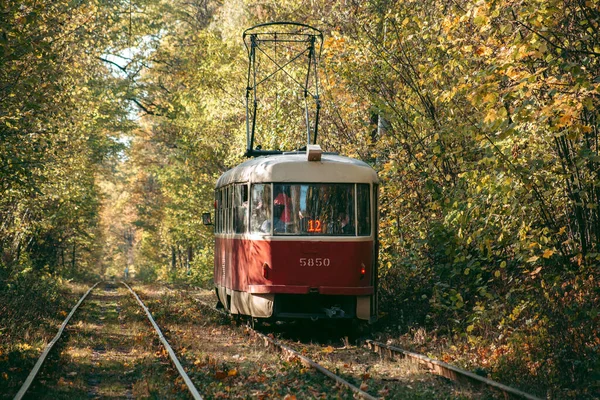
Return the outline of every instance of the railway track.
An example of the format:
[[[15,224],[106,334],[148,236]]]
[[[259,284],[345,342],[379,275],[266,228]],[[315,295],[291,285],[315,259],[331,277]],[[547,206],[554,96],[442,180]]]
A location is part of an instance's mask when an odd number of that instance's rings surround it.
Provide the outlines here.
[[[365,340],[365,346],[378,353],[393,359],[397,358],[408,359],[427,367],[431,372],[459,382],[466,382],[480,386],[487,386],[501,392],[507,398],[515,398],[531,400],[541,400],[540,398],[511,387],[464,370],[438,360],[432,359],[424,355],[412,352],[393,346],[388,345],[372,340]]]
[[[82,370],[68,370],[69,362],[60,364],[52,355],[61,351],[61,344],[52,352],[54,344],[63,343],[62,354],[68,350],[65,345],[75,333],[69,333],[67,340],[60,337],[72,324],[78,328],[94,323],[81,318],[73,318],[79,308],[85,309],[88,302],[93,303],[104,297],[107,301],[96,304],[98,325],[111,314],[118,315],[123,337],[119,339],[116,331],[103,333],[121,345],[92,344],[91,363],[101,364],[102,356],[124,346],[122,339],[133,332],[122,332],[123,326],[132,327],[124,315],[137,315],[147,333],[135,333],[136,346],[151,350],[146,358],[154,358],[159,368],[155,381],[171,387],[157,394],[159,398],[233,398],[237,397],[284,398],[328,397],[373,399],[378,398],[513,398],[536,399],[530,395],[479,377],[473,378],[469,373],[429,358],[371,341],[366,341],[363,347],[322,338],[313,331],[306,332],[306,338],[283,333],[279,325],[273,325],[270,333],[245,327],[233,328],[228,316],[204,301],[176,290],[136,287],[139,294],[127,285],[114,286],[96,284],[86,292],[66,318],[55,337],[45,350],[15,398],[66,398],[79,397],[96,398],[108,395],[100,390],[103,380],[112,380],[113,376],[96,371],[96,378]],[[155,390],[142,392],[127,384],[128,368],[140,361],[131,360],[114,366],[125,376],[120,391],[110,393],[111,397],[131,398],[156,394]],[[71,385],[77,374],[81,375],[85,389],[75,392],[69,387],[62,391],[45,393],[46,385],[39,383],[53,379]],[[457,385],[446,379],[434,376],[430,371],[452,379],[475,381],[481,386],[474,388]],[[42,373],[47,356],[52,369],[67,368],[63,373]],[[199,312],[197,305],[212,312]],[[291,329],[297,332],[299,326],[291,324]],[[86,318],[93,314],[83,309]],[[155,331],[148,330],[148,320]],[[158,325],[168,329],[163,333]],[[87,343],[95,337],[86,337]],[[127,354],[136,353],[130,349]]]
[[[64,320],[55,336],[44,350],[14,398],[16,400],[27,398],[80,397],[84,391],[86,397],[95,398],[104,397],[105,393],[98,392],[103,379],[110,380],[106,371],[90,371],[96,373],[96,377],[81,371],[72,371],[65,373],[59,373],[58,385],[67,388],[56,390],[45,385],[48,377],[33,390],[30,390],[40,372],[44,369],[46,360],[55,346],[63,336],[74,316],[91,294],[101,283],[97,282],[82,296]],[[202,400],[201,396],[182,366],[176,355],[153,318],[150,312],[136,293],[128,284],[122,283],[136,300],[145,313],[166,352],[181,378],[185,383],[191,397],[196,400]],[[98,321],[78,321],[78,327],[94,326],[94,330],[101,330],[105,320],[112,314],[122,323],[120,314],[123,305],[118,305],[119,295],[112,284],[106,284],[104,288],[104,296],[98,295],[100,302],[96,309]],[[109,332],[111,335],[110,339],[122,346],[111,349],[106,348],[111,344],[100,343],[91,345],[90,364],[95,364],[103,370],[101,358],[110,351],[117,352],[123,358],[127,358],[132,349],[122,347],[123,341],[118,338],[114,332]],[[125,377],[133,371],[123,367],[129,367],[136,363],[134,359],[131,363],[124,362],[117,366],[119,375],[124,375],[118,377],[118,385],[129,380]],[[126,385],[110,389],[118,392],[110,394],[118,397],[131,398],[135,397],[132,388]],[[89,386],[82,391],[80,387],[75,389],[72,379],[79,375],[90,375],[78,383]],[[120,323],[124,339],[131,332],[132,324]],[[56,371],[45,374],[52,376]]]
[[[15,396],[14,400],[21,400],[33,382],[46,358],[56,343],[62,335],[68,323],[76,311],[90,293],[99,283],[98,281],[83,295],[73,308],[61,325],[56,335],[46,347],[37,361],[20,389]]]
[[[305,366],[316,370],[336,382],[337,384],[345,386],[360,398],[372,400],[378,399],[358,387],[332,372],[316,362],[296,351],[290,347],[273,338],[266,335],[253,328],[248,325],[249,332],[261,339],[264,344],[268,347],[270,346],[281,352],[286,354],[290,358],[296,358]],[[230,316],[222,310],[215,308],[203,301],[198,299],[193,299],[204,308],[220,314],[226,317]]]
[[[321,343],[306,345],[294,339],[275,339],[273,333],[265,334],[253,328],[248,324],[246,328],[250,334],[256,338],[267,347],[274,349],[288,359],[296,359],[308,368],[312,368],[333,381],[335,387],[346,387],[352,394],[354,398],[372,399],[385,398],[421,398],[425,393],[425,398],[484,398],[479,393],[474,394],[469,391],[454,387],[446,382],[435,378],[427,377],[422,381],[425,373],[411,365],[404,365],[411,378],[404,379],[389,374],[381,379],[372,379],[369,367],[379,362],[381,358],[376,353],[367,351],[369,359],[357,361],[357,357],[365,357],[365,354],[359,355],[351,350],[344,356],[336,362],[330,362],[339,356],[343,351],[328,344]],[[225,316],[229,314],[215,308],[203,301],[195,299],[202,307]],[[365,350],[358,348],[359,354]],[[394,362],[396,370],[398,364]],[[365,363],[369,365],[364,368]]]
[[[353,399],[352,393],[344,388],[333,388],[327,379],[309,369],[302,369],[295,359],[284,359],[268,349],[262,349],[248,341],[248,336],[237,329],[232,329],[229,320],[200,311],[190,300],[185,305],[179,293],[170,294],[158,286],[139,285],[132,288],[122,285],[100,285],[91,288],[71,312],[50,346],[44,350],[43,355],[15,398],[55,399],[88,398],[203,398],[315,398],[334,393],[336,398]],[[144,382],[151,373],[155,374],[153,387],[145,388]],[[156,359],[154,364],[145,369],[136,364],[149,364],[148,358]],[[146,352],[145,361],[135,356]],[[148,329],[148,320],[156,331]],[[126,340],[134,342],[126,349]],[[187,370],[187,378],[178,372]],[[134,328],[133,323],[141,325]]]
[[[207,305],[201,308],[180,290],[164,289],[163,295],[155,297],[155,302],[161,301],[179,314],[180,318],[171,325],[169,335],[171,340],[197,369],[194,377],[200,380],[204,379],[206,396],[212,398],[325,398],[333,397],[345,399],[360,398],[372,399],[376,398],[339,378],[333,386],[330,380],[334,378],[336,374],[329,373],[306,357],[284,346],[285,356],[281,357],[269,348],[256,345],[257,341],[268,344],[271,339],[257,332],[241,327],[232,326],[231,320],[228,315]],[[225,388],[224,392],[216,387],[215,380],[210,377],[220,380],[219,388]],[[203,322],[196,322],[198,313],[202,315]],[[191,307],[187,305],[181,308],[183,297]],[[191,321],[193,325],[194,333],[189,332]],[[198,344],[196,337],[202,338],[202,345]],[[253,340],[248,340],[250,334]]]
[[[385,384],[375,385],[373,390],[369,381],[370,375],[368,366],[363,373],[349,370],[346,374],[342,371],[352,369],[352,360],[359,358],[357,349],[347,351],[347,355],[337,354],[335,358],[332,353],[342,353],[352,347],[347,345],[337,349],[328,344],[316,344],[303,345],[302,340],[298,340],[298,329],[292,327],[292,339],[275,339],[273,332],[278,335],[282,333],[275,330],[270,334],[265,334],[248,325],[248,329],[266,345],[272,347],[289,356],[298,358],[303,364],[320,372],[333,380],[338,385],[344,385],[354,392],[356,397],[370,399],[384,397],[394,398],[399,397],[410,397],[411,393],[395,391],[395,384],[406,385],[406,380],[392,375],[381,379]],[[363,348],[379,356],[366,361],[369,365],[380,364],[384,359],[392,361],[394,366],[390,368],[396,370],[405,368],[411,371],[425,371],[429,374],[440,376],[469,387],[466,392],[451,386],[450,391],[456,391],[457,397],[488,398],[509,398],[535,400],[542,400],[537,397],[519,390],[423,355],[367,339],[363,341]],[[202,306],[226,315],[227,313],[216,309],[204,301],[196,299]],[[363,380],[356,383],[351,383],[352,375],[358,375]],[[434,395],[433,397],[452,398],[452,394],[447,393],[442,396]],[[309,333],[311,343],[315,336],[315,331]],[[294,351],[293,347],[302,348]],[[311,354],[312,359],[305,355]]]

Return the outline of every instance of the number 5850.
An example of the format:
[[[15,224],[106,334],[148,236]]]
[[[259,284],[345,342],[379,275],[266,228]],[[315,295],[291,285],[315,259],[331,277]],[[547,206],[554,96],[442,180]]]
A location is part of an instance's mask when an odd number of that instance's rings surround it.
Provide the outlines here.
[[[302,267],[322,267],[322,266],[326,267],[330,266],[331,262],[329,258],[300,258],[299,261],[299,265]]]

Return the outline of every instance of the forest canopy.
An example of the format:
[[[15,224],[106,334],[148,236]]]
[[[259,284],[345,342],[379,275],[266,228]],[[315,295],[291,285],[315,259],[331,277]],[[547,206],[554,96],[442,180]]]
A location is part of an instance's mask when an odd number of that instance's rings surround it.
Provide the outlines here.
[[[214,183],[220,174],[244,158],[246,132],[244,105],[248,56],[241,35],[249,26],[270,21],[297,21],[317,27],[325,34],[319,69],[322,92],[319,141],[323,148],[366,161],[374,167],[382,180],[380,198],[380,299],[383,325],[404,332],[416,326],[484,350],[472,361],[508,381],[531,383],[560,397],[594,396],[599,380],[600,157],[599,153],[600,67],[600,6],[596,0],[508,1],[272,0],[93,0],[84,2],[27,0],[0,4],[0,292],[15,290],[14,282],[43,274],[54,277],[115,276],[129,265],[140,279],[179,279],[211,285],[213,232],[201,223],[201,213],[212,209]],[[283,99],[275,113],[280,123],[261,134],[268,147],[283,147],[299,127]]]

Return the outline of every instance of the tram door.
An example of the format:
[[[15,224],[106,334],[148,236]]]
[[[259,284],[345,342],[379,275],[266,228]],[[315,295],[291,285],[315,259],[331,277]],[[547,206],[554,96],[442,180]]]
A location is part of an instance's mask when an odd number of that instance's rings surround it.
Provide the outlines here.
[[[219,288],[221,300],[225,307],[229,308],[226,292],[230,289],[230,282],[231,244],[231,240],[225,236],[231,232],[232,196],[232,190],[228,187],[224,187],[217,189],[216,198],[217,209],[216,228],[216,233],[219,234],[215,239],[214,283]]]
[[[372,215],[374,234],[374,244],[372,266],[372,275],[371,280],[374,290],[371,306],[371,320],[376,321],[378,317],[378,274],[379,242],[378,234],[379,226],[379,187],[377,184],[373,184],[373,206]]]

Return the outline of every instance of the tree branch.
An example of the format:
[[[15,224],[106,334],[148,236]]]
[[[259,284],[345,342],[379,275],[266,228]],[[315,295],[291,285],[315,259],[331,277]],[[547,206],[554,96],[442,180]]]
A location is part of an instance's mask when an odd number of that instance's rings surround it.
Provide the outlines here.
[[[151,110],[140,102],[138,99],[134,98],[127,98],[127,100],[131,101],[137,105],[142,111],[149,115],[158,116],[160,116],[161,115]]]
[[[126,74],[128,74],[126,67],[123,67],[115,62],[101,57],[99,57],[99,60],[103,61],[116,67],[120,70]]]

